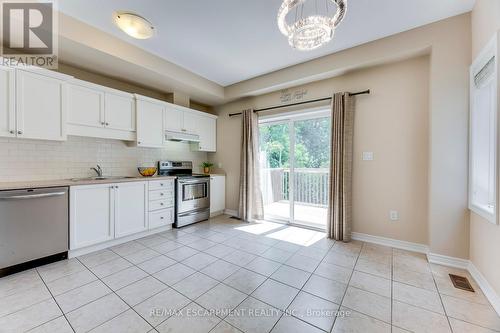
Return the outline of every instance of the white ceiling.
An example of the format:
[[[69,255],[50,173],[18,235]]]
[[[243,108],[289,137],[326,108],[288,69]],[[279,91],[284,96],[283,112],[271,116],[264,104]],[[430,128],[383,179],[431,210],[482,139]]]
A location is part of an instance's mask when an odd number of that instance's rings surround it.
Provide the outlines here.
[[[62,12],[118,37],[219,84],[225,86],[293,65],[436,21],[470,11],[476,0],[347,0],[347,15],[337,30],[334,40],[325,47],[309,52],[302,52],[290,48],[285,37],[279,32],[276,22],[277,11],[282,1],[277,0],[98,0],[59,0],[59,7]],[[112,23],[112,13],[117,10],[127,10],[135,12],[145,17],[153,23],[158,34],[150,40],[136,40],[123,33]],[[315,0],[322,4],[326,0]]]

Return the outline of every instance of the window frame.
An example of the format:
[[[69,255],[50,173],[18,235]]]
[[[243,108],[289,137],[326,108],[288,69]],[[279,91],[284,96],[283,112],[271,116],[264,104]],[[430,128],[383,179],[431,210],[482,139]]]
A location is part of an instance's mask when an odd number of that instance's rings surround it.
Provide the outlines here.
[[[498,98],[499,94],[498,89],[498,77],[499,73],[498,68],[498,34],[497,32],[476,58],[470,66],[470,104],[469,127],[469,177],[468,200],[468,208],[491,223],[498,224],[498,191],[499,187],[498,180],[498,164],[499,153],[498,136],[498,104]],[[493,73],[493,81],[494,119],[493,126],[494,144],[490,151],[493,155],[493,180],[490,180],[493,184],[494,191],[493,196],[494,204],[493,213],[482,206],[475,203],[473,199],[474,177],[473,158],[474,154],[473,135],[473,122],[475,111],[475,77],[487,64],[492,58],[494,56]]]

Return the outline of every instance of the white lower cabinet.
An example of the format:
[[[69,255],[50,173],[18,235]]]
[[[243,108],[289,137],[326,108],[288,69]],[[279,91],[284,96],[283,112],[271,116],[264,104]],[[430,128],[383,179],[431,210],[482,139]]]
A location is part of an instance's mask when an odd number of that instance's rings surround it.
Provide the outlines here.
[[[73,250],[105,242],[117,238],[148,230],[147,211],[147,182],[125,182],[123,183],[91,185],[74,186],[70,187],[70,249]]]
[[[70,249],[77,249],[107,241],[114,238],[114,192],[113,185],[109,184],[90,185],[70,187]]]
[[[222,214],[225,208],[225,175],[210,175],[210,213],[212,216]]]
[[[151,229],[159,227],[168,225],[174,223],[174,207],[170,207],[172,208],[169,208],[157,211],[153,211],[149,213],[149,228]]]
[[[147,192],[148,188],[146,182],[133,182],[131,183],[122,183],[114,185],[115,199],[115,237],[121,237],[144,231],[148,229],[146,210],[147,206]]]
[[[175,194],[174,192],[175,188],[173,178],[168,180],[152,181],[149,182],[149,229],[152,229],[172,224],[174,223],[175,219],[174,212],[175,214]]]

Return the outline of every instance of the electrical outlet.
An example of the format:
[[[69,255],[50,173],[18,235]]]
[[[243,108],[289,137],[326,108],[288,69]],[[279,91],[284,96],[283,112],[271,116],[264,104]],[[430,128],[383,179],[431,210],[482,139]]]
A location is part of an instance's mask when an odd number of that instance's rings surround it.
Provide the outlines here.
[[[395,210],[390,210],[389,212],[389,216],[391,221],[398,221],[399,219],[399,212]]]
[[[220,161],[218,164],[218,168],[221,169],[222,168],[222,164]]]
[[[363,152],[362,155],[362,159],[365,161],[370,161],[374,160],[374,153],[372,152]]]

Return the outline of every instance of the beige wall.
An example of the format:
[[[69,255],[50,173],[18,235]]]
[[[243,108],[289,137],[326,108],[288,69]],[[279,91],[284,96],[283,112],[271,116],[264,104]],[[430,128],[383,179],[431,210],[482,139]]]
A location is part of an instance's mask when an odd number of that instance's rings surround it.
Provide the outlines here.
[[[492,224],[475,214],[471,212],[470,241],[470,258],[472,262],[483,275],[494,289],[499,296],[500,294],[500,266],[498,263],[498,257],[500,253],[500,226]],[[473,59],[477,56],[480,51],[492,37],[494,33],[500,29],[500,1],[496,0],[477,0],[472,15],[472,49]]]
[[[371,95],[357,97],[355,127],[353,203],[354,209],[353,231],[427,244],[428,236],[426,219],[427,213],[428,115],[429,57],[425,56],[396,63],[353,72],[343,76],[297,87],[290,91],[307,91],[306,99],[313,99],[331,95],[335,91],[356,91],[368,88],[372,91]],[[246,107],[264,105],[275,105],[280,103],[280,91],[255,98],[229,104],[219,108],[218,133],[219,150],[209,158],[216,163],[222,163],[227,175],[227,209],[238,209],[238,188],[241,117],[228,117],[229,113],[237,112]],[[401,220],[397,222],[391,222],[388,215],[391,208],[400,211]],[[363,151],[373,151],[376,159],[370,162],[360,160]]]
[[[337,75],[353,69],[391,62],[417,55],[430,54],[429,87],[429,155],[427,168],[428,172],[428,213],[425,220],[428,225],[428,242],[431,252],[454,257],[469,258],[469,216],[467,207],[468,115],[468,70],[471,60],[471,35],[470,14],[464,14],[346,50],[233,85],[226,88],[226,98],[233,99],[251,96],[259,96],[265,93]],[[257,106],[262,99],[258,97],[256,101]],[[413,80],[412,76],[405,80]]]

